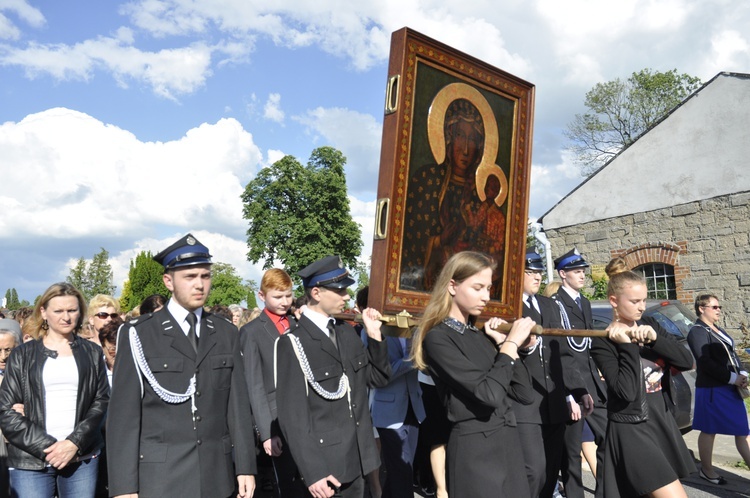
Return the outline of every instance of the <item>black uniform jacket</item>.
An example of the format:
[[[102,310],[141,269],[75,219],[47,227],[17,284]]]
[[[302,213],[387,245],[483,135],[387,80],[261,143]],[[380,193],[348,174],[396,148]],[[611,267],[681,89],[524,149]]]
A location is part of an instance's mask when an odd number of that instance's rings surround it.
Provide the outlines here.
[[[690,330],[687,339],[696,361],[697,367],[696,387],[715,387],[728,385],[731,378],[731,373],[735,372],[735,365],[741,365],[739,359],[734,351],[734,343],[730,336],[724,332],[731,342],[727,343],[710,329],[710,327],[699,319]]]
[[[460,434],[468,434],[491,431],[503,426],[516,426],[516,418],[511,408],[510,396],[522,403],[532,403],[534,394],[529,375],[522,361],[515,361],[509,356],[498,352],[492,340],[482,331],[468,327],[460,332],[443,321],[426,333],[423,343],[427,364],[447,412],[448,419],[456,425],[453,430],[458,430]],[[515,379],[513,373],[520,369]]]
[[[46,419],[55,415],[46,413],[43,379],[43,369],[53,352],[47,349],[40,339],[26,343],[14,349],[8,359],[4,379],[0,388],[0,429],[9,442],[7,463],[9,467],[28,470],[43,470],[46,465],[44,449],[56,442],[55,438],[45,432]],[[109,386],[101,347],[75,335],[71,347],[78,371],[78,390],[74,431],[66,438],[79,447],[78,456],[90,455],[104,445],[101,430],[109,399]],[[16,402],[24,405],[25,415],[18,414],[12,407]]]
[[[278,378],[276,396],[280,426],[295,462],[307,486],[331,474],[344,484],[377,469],[380,464],[374,438],[369,408],[367,387],[382,387],[387,386],[391,370],[385,341],[368,340],[367,350],[353,327],[337,320],[336,327],[337,346],[304,314],[299,320],[297,328],[282,337],[278,342],[277,371]],[[342,374],[347,374],[351,390],[351,408],[346,395],[336,400],[325,399],[308,385],[291,343],[290,334],[299,338],[314,378],[328,393],[337,391]]]
[[[531,377],[534,394],[532,403],[527,405],[513,401],[513,408],[518,422],[542,424],[554,424],[565,423],[570,418],[566,398],[567,393],[585,391],[586,387],[575,364],[575,359],[565,337],[545,336],[541,338],[542,346],[535,348],[530,354],[520,349],[519,354]],[[545,328],[562,328],[559,308],[552,299],[536,295],[536,299],[541,312],[541,317],[522,304],[523,317],[530,317]]]
[[[280,337],[278,330],[268,314],[264,311],[255,319],[240,329],[240,342],[249,397],[254,419],[261,441],[266,441],[272,436],[278,436],[276,389],[274,382],[274,344]],[[296,321],[292,315],[286,315],[291,329],[296,328]]]
[[[671,367],[681,371],[692,369],[693,359],[689,351],[675,340],[653,319],[647,317],[638,321],[638,325],[649,325],[657,332],[657,340],[641,347],[637,344],[618,344],[606,338],[593,338],[591,354],[604,376],[609,390],[607,406],[608,418],[617,422],[636,423],[648,419],[648,407],[646,399],[645,382],[640,357],[656,362],[661,359],[664,363],[663,369],[662,388],[671,398]]]
[[[166,308],[125,324],[120,329],[109,414],[107,420],[107,438],[109,486],[111,496],[138,492],[140,498],[173,496],[186,497],[229,497],[236,485],[235,475],[256,474],[253,426],[243,368],[237,328],[225,319],[203,311],[201,321],[199,345],[197,354],[180,326]],[[178,394],[186,393],[192,376],[196,374],[195,402],[197,410],[194,422],[190,400],[175,404],[164,402],[136,369],[129,339],[130,334],[138,334],[147,363],[162,388]],[[145,392],[141,397],[141,381]]]
[[[571,350],[574,358],[576,362],[577,368],[586,386],[587,391],[592,397],[595,402],[602,403],[606,401],[607,397],[607,388],[605,383],[599,374],[588,350],[581,352]],[[581,295],[581,309],[565,290],[561,287],[553,298],[562,303],[567,313],[570,324],[572,329],[593,329],[593,320],[590,301]],[[571,392],[576,399],[579,399],[582,392]]]

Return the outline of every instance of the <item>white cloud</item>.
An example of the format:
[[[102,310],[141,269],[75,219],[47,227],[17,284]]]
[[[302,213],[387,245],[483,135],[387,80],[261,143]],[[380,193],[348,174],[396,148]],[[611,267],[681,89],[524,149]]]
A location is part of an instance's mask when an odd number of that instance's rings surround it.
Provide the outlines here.
[[[186,47],[160,50],[152,52],[144,51],[132,46],[133,40],[131,31],[125,28],[118,30],[115,37],[103,37],[74,44],[42,44],[32,41],[26,48],[8,47],[0,51],[0,66],[21,66],[29,78],[47,74],[58,80],[89,80],[98,68],[111,73],[121,87],[127,87],[131,80],[150,86],[153,92],[165,98],[174,99],[179,95],[191,93],[203,86],[207,77],[211,75],[211,62],[212,48],[200,41]]]
[[[13,233],[18,237],[43,237],[47,239],[70,239],[78,237],[101,237],[101,228],[106,227],[108,236],[129,237],[140,236],[156,224],[191,229],[221,229],[230,234],[244,234],[240,196],[244,185],[254,173],[262,157],[250,134],[235,119],[223,119],[214,124],[205,124],[190,130],[180,139],[168,142],[141,142],[133,134],[79,112],[58,108],[27,116],[19,123],[9,122],[0,125],[0,155],[3,159],[4,177],[0,187],[0,233]]]
[[[266,164],[270,166],[287,155],[287,154],[280,150],[268,149],[266,157]]]
[[[32,27],[37,28],[43,27],[46,21],[42,13],[36,8],[32,6],[25,0],[2,0],[0,3],[0,39],[13,40],[19,39],[21,35],[21,31],[6,14],[2,12],[11,12],[21,20]]]
[[[281,95],[278,93],[270,93],[268,99],[264,107],[264,118],[275,122],[281,124],[283,124],[285,116],[284,112],[281,108]]]
[[[553,165],[547,165],[533,164],[531,170],[531,183],[529,197],[529,215],[533,218],[538,218],[565,196],[585,179],[580,174],[580,168],[575,164],[569,151],[564,151],[561,155],[561,162]]]
[[[326,143],[331,145],[342,151],[347,158],[346,172],[347,176],[347,182],[350,192],[368,191],[374,194],[379,169],[380,149],[382,130],[382,124],[371,115],[344,108],[329,108],[317,107],[300,116],[294,116],[292,119],[306,126],[313,135],[320,135]]]
[[[721,71],[727,71],[746,72],[750,69],[747,66],[747,61],[750,54],[750,44],[745,36],[735,30],[725,30],[714,35],[711,39],[711,51],[715,57],[709,63],[709,68],[705,69],[712,73],[717,73]]]
[[[361,227],[362,233],[363,248],[360,260],[368,264],[372,253],[372,248],[374,228],[376,200],[362,199],[349,195],[350,208],[352,216],[355,222],[359,223]]]

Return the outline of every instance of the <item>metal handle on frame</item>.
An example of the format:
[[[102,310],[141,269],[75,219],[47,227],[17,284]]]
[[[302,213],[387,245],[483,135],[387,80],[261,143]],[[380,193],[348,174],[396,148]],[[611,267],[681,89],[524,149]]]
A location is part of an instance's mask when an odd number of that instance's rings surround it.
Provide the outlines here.
[[[400,77],[397,73],[389,78],[386,90],[385,111],[386,116],[387,115],[397,111],[398,105],[400,87],[399,83]]]
[[[381,198],[377,200],[375,221],[374,240],[381,240],[385,239],[387,235],[388,217],[389,198]]]

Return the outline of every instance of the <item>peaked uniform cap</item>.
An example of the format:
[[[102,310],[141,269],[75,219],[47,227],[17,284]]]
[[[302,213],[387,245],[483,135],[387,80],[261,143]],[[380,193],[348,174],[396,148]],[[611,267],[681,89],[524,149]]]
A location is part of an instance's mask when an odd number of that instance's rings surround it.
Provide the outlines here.
[[[558,258],[554,260],[556,270],[568,270],[589,267],[590,265],[585,260],[578,250],[574,248]]]
[[[534,250],[528,250],[525,256],[525,268],[528,270],[540,271],[544,271],[544,264],[541,256]]]
[[[189,266],[212,264],[211,257],[208,248],[198,241],[192,234],[189,233],[153,257],[153,259],[164,266],[165,270]]]
[[[351,278],[348,271],[344,266],[343,262],[339,256],[327,256],[312,263],[298,272],[303,281],[303,286],[306,288],[321,287],[337,289],[342,289],[350,286],[356,282]]]

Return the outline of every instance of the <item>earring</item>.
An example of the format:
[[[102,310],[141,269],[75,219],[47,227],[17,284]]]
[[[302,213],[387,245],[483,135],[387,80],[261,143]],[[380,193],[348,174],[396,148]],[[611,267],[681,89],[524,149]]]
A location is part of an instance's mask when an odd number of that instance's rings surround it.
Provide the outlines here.
[[[41,325],[41,329],[46,331],[50,328],[49,327],[48,323],[46,319],[44,319]]]

